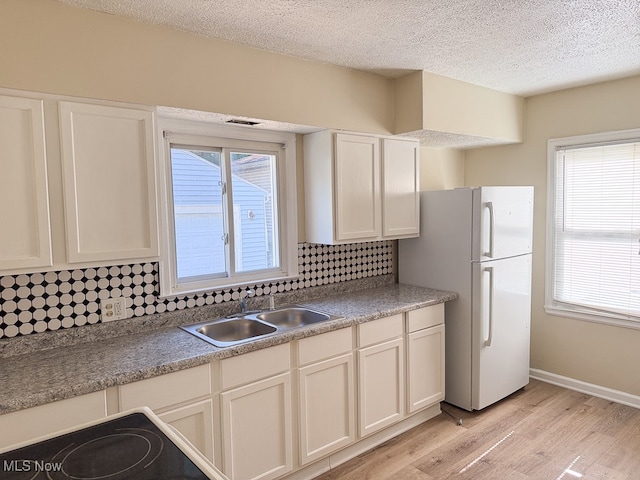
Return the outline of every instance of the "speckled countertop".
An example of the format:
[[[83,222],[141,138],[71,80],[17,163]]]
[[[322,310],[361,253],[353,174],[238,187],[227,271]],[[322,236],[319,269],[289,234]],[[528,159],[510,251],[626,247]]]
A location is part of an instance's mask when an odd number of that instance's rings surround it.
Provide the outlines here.
[[[68,339],[60,335],[60,347],[49,336],[46,348],[27,351],[12,351],[5,345],[4,355],[0,357],[0,414],[31,407],[140,380],[263,348],[377,319],[454,299],[455,293],[391,283],[386,285],[343,293],[329,290],[328,295],[311,298],[281,297],[283,299],[334,315],[343,316],[338,319],[289,330],[279,334],[224,349],[216,347],[180,329],[175,325],[186,322],[184,318],[173,316],[154,325],[153,329],[140,331],[121,331],[119,336],[115,336],[104,327],[102,336],[93,332],[91,337]],[[203,312],[192,313],[188,321],[194,322],[206,319],[212,313],[203,308]],[[136,320],[137,328],[150,324],[151,320]]]

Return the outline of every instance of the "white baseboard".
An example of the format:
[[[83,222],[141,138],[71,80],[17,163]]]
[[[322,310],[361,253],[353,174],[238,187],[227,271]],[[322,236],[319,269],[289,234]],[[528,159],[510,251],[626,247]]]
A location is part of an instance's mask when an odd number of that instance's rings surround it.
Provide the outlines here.
[[[593,396],[640,409],[640,396],[634,395],[626,392],[620,391],[570,378],[542,370],[536,369],[530,369],[530,378],[536,379],[548,383],[560,386],[565,388],[583,393],[589,394]]]

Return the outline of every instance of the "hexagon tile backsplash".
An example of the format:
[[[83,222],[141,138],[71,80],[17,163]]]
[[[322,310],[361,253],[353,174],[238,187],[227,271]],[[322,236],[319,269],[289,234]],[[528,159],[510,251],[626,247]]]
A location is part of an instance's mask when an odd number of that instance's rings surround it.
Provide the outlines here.
[[[13,337],[47,331],[63,329],[100,322],[100,300],[111,297],[124,296],[134,317],[236,300],[242,288],[232,288],[168,299],[159,298],[158,262],[4,276],[0,277],[0,338]],[[255,284],[256,296],[268,294],[272,291],[281,292],[393,273],[393,241],[383,241],[331,246],[304,243],[298,245],[299,278],[282,282]]]

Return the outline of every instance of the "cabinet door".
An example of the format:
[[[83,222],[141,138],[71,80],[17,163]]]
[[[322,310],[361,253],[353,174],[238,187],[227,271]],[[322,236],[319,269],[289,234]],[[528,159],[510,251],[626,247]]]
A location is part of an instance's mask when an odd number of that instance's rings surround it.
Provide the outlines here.
[[[158,415],[161,420],[170,425],[180,432],[190,443],[213,463],[214,459],[213,432],[213,409],[211,399],[168,411]]]
[[[302,465],[335,451],[355,441],[355,421],[353,353],[313,364],[303,368],[299,369],[300,433],[300,461]]]
[[[444,369],[445,365],[445,325],[439,325],[412,333],[407,336],[407,381],[408,413],[412,413],[424,407],[431,405],[444,399],[445,383]]]
[[[118,260],[154,257],[158,255],[158,242],[154,152],[154,112],[147,110],[67,102],[59,102],[68,262],[72,263],[99,260]]]
[[[48,266],[52,265],[45,145],[43,101],[25,98],[0,96],[0,206],[0,224],[4,233],[0,238],[0,270],[6,270]]]
[[[392,238],[418,236],[419,232],[419,151],[419,142],[410,140],[390,139],[383,139],[382,172],[382,218],[383,236]]]
[[[380,168],[379,139],[374,137],[340,134],[336,134],[335,141],[335,179],[335,216],[336,240],[372,239],[381,236],[380,213]]]
[[[403,338],[398,338],[393,340],[366,348],[358,351],[359,389],[359,433],[361,437],[379,430],[400,420],[404,414],[404,373]]]
[[[283,374],[228,391],[221,394],[223,459],[224,473],[234,480],[260,479],[265,480],[278,477],[292,470],[292,446],[291,384],[290,373]]]

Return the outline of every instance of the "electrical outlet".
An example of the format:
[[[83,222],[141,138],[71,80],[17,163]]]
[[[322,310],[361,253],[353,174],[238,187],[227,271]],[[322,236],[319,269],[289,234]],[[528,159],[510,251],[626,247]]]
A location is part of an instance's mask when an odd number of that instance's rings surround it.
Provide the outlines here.
[[[123,296],[101,300],[100,304],[101,312],[101,318],[103,322],[107,322],[115,320],[122,319],[126,318],[126,300]]]

